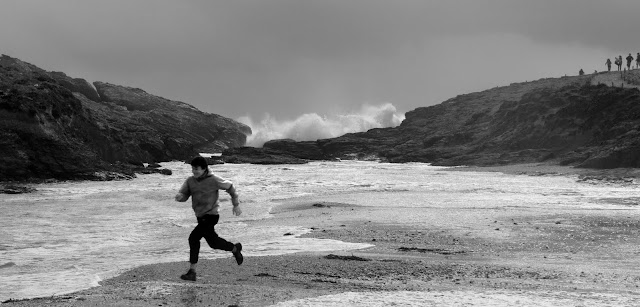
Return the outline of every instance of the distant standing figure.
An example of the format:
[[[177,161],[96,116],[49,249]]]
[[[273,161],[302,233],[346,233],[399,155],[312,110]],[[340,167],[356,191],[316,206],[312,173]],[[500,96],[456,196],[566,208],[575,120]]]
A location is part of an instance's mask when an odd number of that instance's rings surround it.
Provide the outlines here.
[[[630,52],[629,54],[626,58],[627,62],[627,69],[630,70],[631,68],[631,64],[633,60],[633,57]]]
[[[621,56],[619,57],[615,57],[615,61],[614,61],[617,67],[618,71],[621,71]]]
[[[636,68],[640,68],[640,52],[638,52],[636,58]]]
[[[579,73],[580,76],[584,75],[584,73],[583,69],[581,69],[580,68]]]
[[[608,58],[605,64],[606,64],[609,72],[610,72],[612,63],[609,58]]]

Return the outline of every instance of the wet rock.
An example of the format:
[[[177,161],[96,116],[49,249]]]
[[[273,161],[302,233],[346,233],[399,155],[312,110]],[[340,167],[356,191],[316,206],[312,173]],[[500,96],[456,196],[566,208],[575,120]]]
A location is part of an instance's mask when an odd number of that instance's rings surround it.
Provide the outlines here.
[[[319,147],[317,142],[313,141],[307,141],[297,142],[291,139],[280,139],[276,140],[272,140],[267,142],[262,147],[267,150],[271,150],[275,152],[282,152],[293,157],[311,160],[327,160],[331,158],[324,153],[320,146]]]
[[[134,176],[121,173],[108,171],[100,171],[92,174],[92,176],[87,178],[82,178],[84,179],[96,181],[103,181],[130,180],[136,177]]]
[[[10,185],[5,185],[0,187],[0,193],[9,194],[19,194],[35,192],[36,190],[37,189],[31,187],[18,185],[8,184]]]
[[[325,259],[336,259],[340,260],[357,261],[371,261],[371,259],[365,258],[360,257],[351,255],[352,256],[344,256],[332,254],[328,254],[330,255],[324,256]]]
[[[437,248],[427,248],[407,247],[401,247],[397,250],[405,252],[409,252],[413,251],[414,252],[425,253],[429,252],[430,253],[435,253],[444,255],[463,254],[468,253],[468,251],[460,250],[452,250]]]
[[[160,174],[167,175],[172,175],[172,171],[169,169],[160,169],[159,172]]]
[[[242,147],[237,148],[233,148],[222,151],[222,160],[226,163],[237,163],[260,164],[304,164],[308,163],[308,160],[297,158],[285,152],[264,148]]]
[[[208,165],[215,165],[224,164],[224,162],[221,158],[217,158],[211,157],[209,158],[205,158],[207,162]]]

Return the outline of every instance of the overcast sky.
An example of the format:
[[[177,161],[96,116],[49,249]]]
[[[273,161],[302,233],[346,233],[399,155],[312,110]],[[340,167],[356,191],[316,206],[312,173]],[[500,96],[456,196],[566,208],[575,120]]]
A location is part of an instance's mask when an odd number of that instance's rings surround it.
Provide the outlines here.
[[[282,120],[293,120],[304,114],[315,113],[321,116],[357,112],[365,105],[377,106],[391,103],[399,113],[441,102],[457,95],[539,78],[578,74],[580,67],[588,73],[605,70],[605,58],[639,52],[640,1],[540,0],[268,0],[112,0],[108,1],[74,0],[1,0],[0,5],[0,52],[48,70],[62,71],[73,77],[140,88],[152,94],[189,103],[204,111],[233,118],[248,117],[258,119],[267,114]]]

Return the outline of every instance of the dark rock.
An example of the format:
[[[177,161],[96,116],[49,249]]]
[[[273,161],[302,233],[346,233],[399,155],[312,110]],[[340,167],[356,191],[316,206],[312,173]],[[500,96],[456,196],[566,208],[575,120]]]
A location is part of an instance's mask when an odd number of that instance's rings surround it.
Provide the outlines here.
[[[114,180],[136,176],[129,166],[120,168],[116,162],[142,167],[143,163],[188,159],[200,152],[220,152],[226,148],[242,146],[251,130],[247,126],[222,116],[201,112],[189,104],[169,100],[146,93],[142,90],[95,81],[95,89],[83,79],[73,79],[60,72],[48,72],[28,63],[3,55],[0,59],[0,181],[54,178],[64,180],[75,179]],[[112,173],[122,171],[122,176]]]
[[[72,92],[79,93],[83,95],[87,98],[91,100],[96,102],[100,102],[101,100],[97,92],[90,83],[83,79],[79,78],[74,78],[68,77],[65,73],[61,72],[50,72],[49,76],[56,81],[62,86]]]
[[[37,189],[31,187],[18,185],[10,184],[0,187],[0,193],[9,194],[19,194],[35,192],[36,190]]]
[[[299,142],[289,139],[270,140],[264,144],[262,148],[244,147],[228,149],[222,152],[222,161],[229,163],[273,164],[301,164],[308,163],[309,160],[334,160],[336,159],[324,153],[319,145],[317,141],[307,141]]]
[[[155,163],[150,164],[145,168],[144,165],[140,165],[133,163],[125,164],[127,163],[116,163],[116,168],[119,172],[133,174],[134,178],[136,173],[141,174],[154,174],[156,173],[166,175],[172,175],[172,171],[168,169],[161,169],[159,164]]]
[[[335,259],[339,260],[356,261],[371,261],[371,259],[355,256],[354,255],[348,256],[344,256],[332,254],[330,254],[323,257],[326,259]]]
[[[159,172],[160,174],[167,175],[172,175],[172,171],[168,169],[160,169]]]
[[[116,119],[108,116],[103,122],[100,117],[96,118],[97,122],[108,128],[111,133],[121,133],[122,149],[126,152],[129,147],[137,148],[142,155],[132,155],[139,160],[146,161],[150,160],[161,161],[184,159],[197,155],[197,152],[220,152],[225,149],[245,145],[246,135],[251,134],[250,128],[233,120],[214,114],[203,113],[192,106],[182,102],[174,101],[151,95],[139,89],[118,86],[100,82],[94,82],[100,96],[106,101],[104,105],[89,104],[95,112],[117,115]]]
[[[427,252],[440,254],[445,255],[463,254],[468,253],[467,251],[459,250],[458,251],[445,249],[437,248],[427,248],[407,247],[399,247],[398,250],[404,252],[409,252],[413,251],[421,253],[427,253]]]
[[[136,177],[134,176],[136,175],[129,175],[117,172],[107,171],[99,171],[91,174],[89,174],[84,178],[80,177],[77,179],[84,179],[97,181],[101,181],[130,180]]]
[[[619,88],[602,85],[590,85],[590,75],[561,78],[551,78],[516,84],[458,96],[437,105],[418,108],[406,113],[406,118],[399,127],[373,129],[365,132],[347,134],[336,138],[320,140],[313,142],[294,142],[290,140],[273,141],[265,144],[265,154],[270,150],[309,160],[328,159],[361,159],[394,162],[423,162],[446,166],[463,165],[496,165],[543,162],[592,168],[640,167],[640,91],[634,88]],[[629,72],[640,76],[640,70]]]
[[[264,148],[242,147],[224,150],[222,154],[222,158],[225,163],[238,163],[261,164],[303,164],[308,163],[308,160],[298,158],[281,151]]]
[[[206,158],[207,164],[210,165],[215,165],[224,164],[224,162],[221,158],[215,157],[217,158],[211,157],[210,158]]]
[[[149,163],[151,164],[147,165],[147,168],[151,168],[156,169],[161,167],[161,165],[157,163]]]
[[[312,160],[323,160],[331,158],[325,154],[315,141],[309,141],[297,142],[291,139],[279,139],[275,140],[268,141],[264,143],[263,148],[267,150],[272,150],[272,154],[273,153],[281,152],[293,157]]]

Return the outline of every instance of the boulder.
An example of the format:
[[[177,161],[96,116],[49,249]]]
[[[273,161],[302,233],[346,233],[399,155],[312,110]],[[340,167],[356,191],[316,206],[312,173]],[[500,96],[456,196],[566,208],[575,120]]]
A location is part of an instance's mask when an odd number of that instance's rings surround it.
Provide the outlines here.
[[[26,186],[11,184],[6,184],[8,185],[1,186],[0,189],[0,193],[9,194],[19,194],[35,192],[36,190],[35,188]]]

